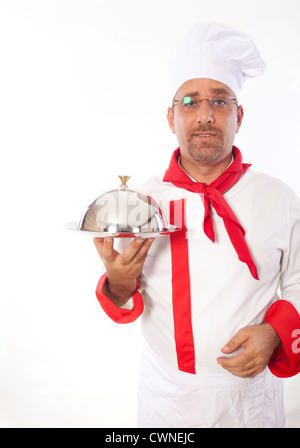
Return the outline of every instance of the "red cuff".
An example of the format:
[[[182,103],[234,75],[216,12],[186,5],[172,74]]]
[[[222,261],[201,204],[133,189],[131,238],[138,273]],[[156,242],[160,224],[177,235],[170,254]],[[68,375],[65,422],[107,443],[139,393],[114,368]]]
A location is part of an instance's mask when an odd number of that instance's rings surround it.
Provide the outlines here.
[[[265,322],[271,324],[278,334],[282,342],[282,346],[278,347],[275,351],[268,366],[271,372],[278,377],[285,378],[294,376],[300,372],[300,317],[298,312],[290,302],[283,300],[279,300],[272,304],[267,313],[265,320]]]
[[[107,273],[101,276],[96,289],[96,296],[101,306],[104,311],[114,322],[119,323],[130,323],[134,321],[142,314],[144,306],[142,297],[140,293],[136,291],[132,298],[133,300],[133,309],[129,310],[116,307],[116,306],[103,292],[103,288],[107,278]],[[140,282],[137,278],[138,285],[138,289],[140,286]]]

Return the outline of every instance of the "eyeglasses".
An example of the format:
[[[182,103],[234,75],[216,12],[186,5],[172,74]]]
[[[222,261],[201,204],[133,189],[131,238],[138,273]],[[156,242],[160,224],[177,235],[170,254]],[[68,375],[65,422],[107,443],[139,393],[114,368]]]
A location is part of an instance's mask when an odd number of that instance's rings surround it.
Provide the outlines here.
[[[237,99],[233,98],[214,97],[207,99],[195,99],[189,96],[185,96],[180,100],[173,100],[173,106],[179,105],[178,106],[181,112],[188,113],[198,111],[201,105],[202,101],[207,101],[210,108],[215,111],[225,111],[229,110],[231,106],[231,102],[235,102],[237,106]]]

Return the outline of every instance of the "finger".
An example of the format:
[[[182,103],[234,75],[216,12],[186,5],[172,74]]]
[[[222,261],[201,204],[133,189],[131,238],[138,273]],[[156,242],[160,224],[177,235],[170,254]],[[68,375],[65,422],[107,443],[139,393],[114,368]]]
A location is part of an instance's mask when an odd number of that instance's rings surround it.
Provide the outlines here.
[[[227,343],[221,350],[223,353],[228,354],[233,352],[239,348],[247,341],[248,337],[248,335],[246,335],[243,329],[240,329]]]
[[[148,238],[143,240],[145,241],[141,244],[139,249],[136,254],[135,261],[138,262],[139,262],[146,258],[151,247],[155,239],[156,238]]]
[[[247,374],[248,376],[248,372],[253,371],[251,370],[255,368],[251,362],[249,365],[240,366],[236,367],[230,367],[222,365],[223,368],[232,374],[237,376],[241,376],[246,377]]]
[[[254,367],[250,367],[241,369],[228,369],[229,372],[234,375],[237,376],[244,378],[250,378],[255,376],[262,372],[265,369],[255,366]]]
[[[231,369],[240,368],[247,365],[253,361],[253,358],[252,353],[247,350],[244,349],[237,355],[233,357],[229,358],[221,357],[217,358],[217,362],[224,368],[227,369]]]
[[[100,257],[102,257],[103,249],[103,244],[104,238],[95,237],[93,240],[95,246],[98,253]]]
[[[141,258],[145,256],[149,249],[153,241],[146,241],[149,239],[141,238],[135,238],[126,249],[123,253],[123,263],[139,262]]]
[[[108,261],[113,261],[115,257],[117,252],[114,249],[114,239],[111,237],[106,237],[104,238],[103,247],[103,257]]]
[[[240,370],[228,370],[231,374],[239,377],[244,379],[253,377],[257,374],[260,373],[253,370],[246,371]]]

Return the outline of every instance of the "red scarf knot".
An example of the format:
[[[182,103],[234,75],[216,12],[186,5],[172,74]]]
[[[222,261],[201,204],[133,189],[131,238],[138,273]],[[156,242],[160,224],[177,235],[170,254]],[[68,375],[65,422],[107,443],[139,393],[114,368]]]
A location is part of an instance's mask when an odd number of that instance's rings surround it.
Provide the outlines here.
[[[177,148],[173,153],[169,167],[166,172],[163,179],[164,182],[170,182],[177,187],[182,188],[195,193],[199,193],[203,201],[205,211],[203,223],[203,228],[206,235],[211,241],[215,242],[215,236],[211,214],[211,205],[215,209],[217,214],[222,218],[227,232],[233,246],[240,260],[248,265],[250,271],[253,277],[258,280],[257,270],[244,237],[246,233],[235,215],[224,198],[223,194],[235,184],[251,165],[242,163],[242,156],[240,151],[237,147],[233,146],[232,152],[234,156],[234,160],[228,168],[216,179],[208,185],[204,183],[194,182],[184,171],[178,164],[178,159],[180,155],[180,148]]]

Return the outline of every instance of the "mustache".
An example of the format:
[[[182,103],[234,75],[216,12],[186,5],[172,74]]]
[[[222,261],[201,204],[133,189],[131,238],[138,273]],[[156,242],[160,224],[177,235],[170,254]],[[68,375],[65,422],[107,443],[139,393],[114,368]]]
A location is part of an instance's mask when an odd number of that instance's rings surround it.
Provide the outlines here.
[[[200,126],[192,130],[187,134],[190,136],[194,136],[192,135],[197,134],[203,132],[210,132],[214,133],[218,136],[222,136],[223,134],[223,132],[219,129],[212,126],[207,126],[203,125],[205,126]]]

